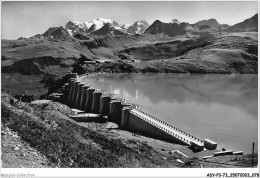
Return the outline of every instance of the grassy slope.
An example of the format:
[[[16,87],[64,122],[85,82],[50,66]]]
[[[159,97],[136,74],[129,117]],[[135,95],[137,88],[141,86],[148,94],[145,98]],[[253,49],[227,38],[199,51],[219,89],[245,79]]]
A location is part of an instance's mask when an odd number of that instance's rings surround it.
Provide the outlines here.
[[[141,65],[135,64],[135,67],[143,69],[148,66],[157,70],[160,72],[179,72],[202,73],[257,73],[258,54],[257,53],[257,33],[251,32],[253,33],[236,33],[216,35],[216,39],[213,40],[203,39],[204,42],[209,42],[208,44],[199,42],[193,39],[182,42],[151,45],[139,48],[131,48],[121,51],[121,53],[126,54],[131,58],[135,58],[148,61],[148,65]]]
[[[122,49],[126,46],[138,43],[147,43],[165,40],[170,39],[161,35],[155,36],[151,36],[147,35],[145,36],[125,36],[107,37],[93,38],[89,40],[81,40],[70,38],[66,40],[58,39],[42,39],[10,40],[2,40],[2,45],[1,47],[2,51],[1,55],[5,57],[5,60],[2,59],[2,66],[10,65],[17,61],[24,59],[35,58],[44,56],[48,56],[65,58],[79,58],[80,54],[82,54],[90,58],[95,59],[102,59],[109,55],[113,59],[118,59],[112,52],[117,49]]]
[[[58,166],[59,167],[156,167],[161,166],[168,167],[171,165],[160,158],[160,154],[144,143],[129,140],[123,141],[112,136],[110,137],[105,133],[91,130],[85,127],[82,127],[66,116],[70,113],[70,109],[68,107],[58,104],[44,104],[33,108],[29,105],[25,103],[17,103],[14,107],[9,104],[10,97],[2,92],[1,110],[2,108],[2,123],[6,126],[15,131],[20,135],[21,139],[28,143],[31,147],[36,149],[49,160],[49,165],[52,167]]]
[[[21,140],[18,134],[1,123],[1,150],[2,158],[1,156],[2,166],[4,168],[24,168],[22,167],[31,168],[45,168],[49,167],[48,165],[48,161],[45,156],[44,156],[36,150],[31,147],[28,143]]]
[[[1,82],[2,88],[10,91],[13,96],[17,94],[33,94],[35,98],[36,96],[38,99],[39,95],[47,93],[47,88],[45,88],[43,83],[41,83],[41,82],[43,75],[22,75],[18,73],[3,74],[2,72],[1,78]]]
[[[22,59],[27,59],[37,57],[46,56],[61,57],[66,58],[76,56],[74,57],[78,57],[80,53],[77,49],[77,48],[81,47],[76,43],[75,45],[73,42],[68,42],[60,40],[2,40],[2,56],[4,56],[9,59],[8,60],[2,61],[2,66],[9,65],[13,63]]]

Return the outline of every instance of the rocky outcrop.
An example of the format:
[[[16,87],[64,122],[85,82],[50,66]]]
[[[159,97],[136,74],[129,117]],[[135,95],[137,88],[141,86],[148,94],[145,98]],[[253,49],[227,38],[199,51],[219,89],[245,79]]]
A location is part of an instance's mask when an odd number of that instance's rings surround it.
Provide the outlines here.
[[[158,20],[157,20],[143,33],[148,34],[164,34],[170,36],[168,37],[172,37],[174,36],[186,34],[186,28],[188,25],[188,23],[183,23],[179,24],[175,23],[164,23]]]
[[[217,28],[221,25],[216,21],[218,20],[211,18],[213,19],[203,20],[196,23],[195,24],[195,25],[200,26],[205,26],[203,27],[208,26],[212,28]]]
[[[43,34],[44,37],[59,38],[66,37],[70,37],[70,34],[64,27],[60,26],[61,27],[52,27],[50,28],[44,33]]]
[[[80,40],[89,40],[90,38],[85,35],[80,34],[76,34],[75,33],[74,38],[76,38]]]

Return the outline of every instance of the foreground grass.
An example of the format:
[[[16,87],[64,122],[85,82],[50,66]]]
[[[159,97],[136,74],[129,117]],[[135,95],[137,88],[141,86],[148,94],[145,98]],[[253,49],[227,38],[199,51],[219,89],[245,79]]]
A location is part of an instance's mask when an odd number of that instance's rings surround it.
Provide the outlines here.
[[[82,127],[71,121],[64,115],[60,112],[44,108],[41,110],[34,111],[33,108],[25,110],[32,112],[30,113],[25,111],[17,108],[17,107],[11,105],[2,98],[1,106],[2,112],[2,123],[18,133],[23,140],[30,144],[30,146],[36,149],[48,158],[50,166],[55,167],[157,167],[160,165],[164,165],[163,160],[159,160],[159,157],[156,157],[156,151],[144,143],[137,143],[137,149],[128,146],[132,141],[124,141],[114,138],[109,138],[99,133],[84,127]]]

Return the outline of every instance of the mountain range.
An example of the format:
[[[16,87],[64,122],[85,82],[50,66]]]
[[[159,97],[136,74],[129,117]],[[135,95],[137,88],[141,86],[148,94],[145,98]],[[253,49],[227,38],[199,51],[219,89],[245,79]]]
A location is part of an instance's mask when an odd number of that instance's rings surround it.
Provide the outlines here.
[[[82,74],[89,72],[118,72],[123,73],[138,72],[143,73],[150,72],[177,73],[225,73],[258,74],[258,33],[256,32],[258,27],[258,13],[254,16],[232,26],[220,23],[214,19],[206,19],[192,24],[175,19],[167,21],[155,20],[150,26],[145,20],[140,20],[131,24],[120,24],[113,20],[101,18],[82,23],[70,21],[59,27],[51,27],[42,33],[35,35],[29,39],[23,38],[19,38],[19,40],[10,40],[2,39],[1,44],[2,88],[10,91],[16,94],[26,92],[36,95],[40,95],[46,93],[50,82],[62,77],[68,72],[75,72]],[[91,61],[97,62],[94,65],[83,61]]]
[[[151,35],[160,34],[164,34],[170,37],[186,34],[188,32],[195,32],[209,30],[239,31],[253,31],[257,30],[258,24],[258,13],[252,17],[242,22],[236,24],[232,26],[225,24],[220,24],[216,19],[210,18],[212,19],[202,20],[194,24],[190,24],[186,22],[180,22],[176,19],[167,22],[163,22],[159,20],[154,21],[151,25],[144,20],[137,21],[132,24],[125,24],[121,25],[115,21],[110,19],[100,18],[85,22],[74,22],[70,21],[64,25],[59,27],[51,27],[46,31],[42,34],[38,34],[31,37],[31,39],[36,39],[48,37],[55,38],[66,38],[73,37],[88,38],[85,36],[102,35],[120,35],[153,34]]]
[[[109,19],[102,18],[98,18],[93,20],[81,23],[81,22],[76,21],[74,22],[70,21],[64,25],[59,27],[50,27],[47,31],[42,34],[37,34],[30,38],[36,38],[36,39],[40,38],[49,37],[57,38],[66,37],[73,37],[77,34],[88,35],[125,35],[140,34],[142,33],[148,28],[149,24],[144,20],[137,21],[132,24],[122,25],[113,20]]]

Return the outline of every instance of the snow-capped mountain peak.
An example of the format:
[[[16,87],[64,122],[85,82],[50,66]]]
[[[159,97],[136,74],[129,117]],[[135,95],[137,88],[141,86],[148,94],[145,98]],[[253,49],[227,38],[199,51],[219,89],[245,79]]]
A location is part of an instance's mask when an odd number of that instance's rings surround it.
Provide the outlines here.
[[[86,24],[84,23],[80,23],[82,22],[75,21],[74,24],[75,24],[79,27],[82,28],[86,28]]]
[[[86,34],[101,35],[111,34],[116,35],[125,35],[140,34],[144,32],[147,29],[149,25],[145,20],[141,20],[137,21],[132,24],[122,25],[118,24],[116,21],[99,17],[99,18],[85,22],[74,21],[70,21],[64,25],[59,27],[52,27],[44,33],[44,37],[55,37],[59,38],[63,36],[66,37],[72,37],[77,34],[88,35]]]
[[[67,29],[74,30],[78,28],[80,28],[84,30],[87,28],[85,23],[81,23],[77,21],[71,22],[73,21],[69,21],[65,26]]]
[[[88,29],[89,28],[94,25],[95,25],[95,30],[99,29],[104,26],[104,24],[108,23],[113,25],[114,26],[119,26],[119,24],[113,20],[109,19],[107,19],[100,17],[100,18],[85,22],[86,25]]]
[[[123,25],[122,28],[126,29],[127,32],[131,34],[140,34],[144,32],[149,26],[149,24],[144,20],[140,20],[138,21],[137,21],[132,24]]]
[[[145,24],[149,24],[144,20],[140,20],[135,22],[139,25]]]

